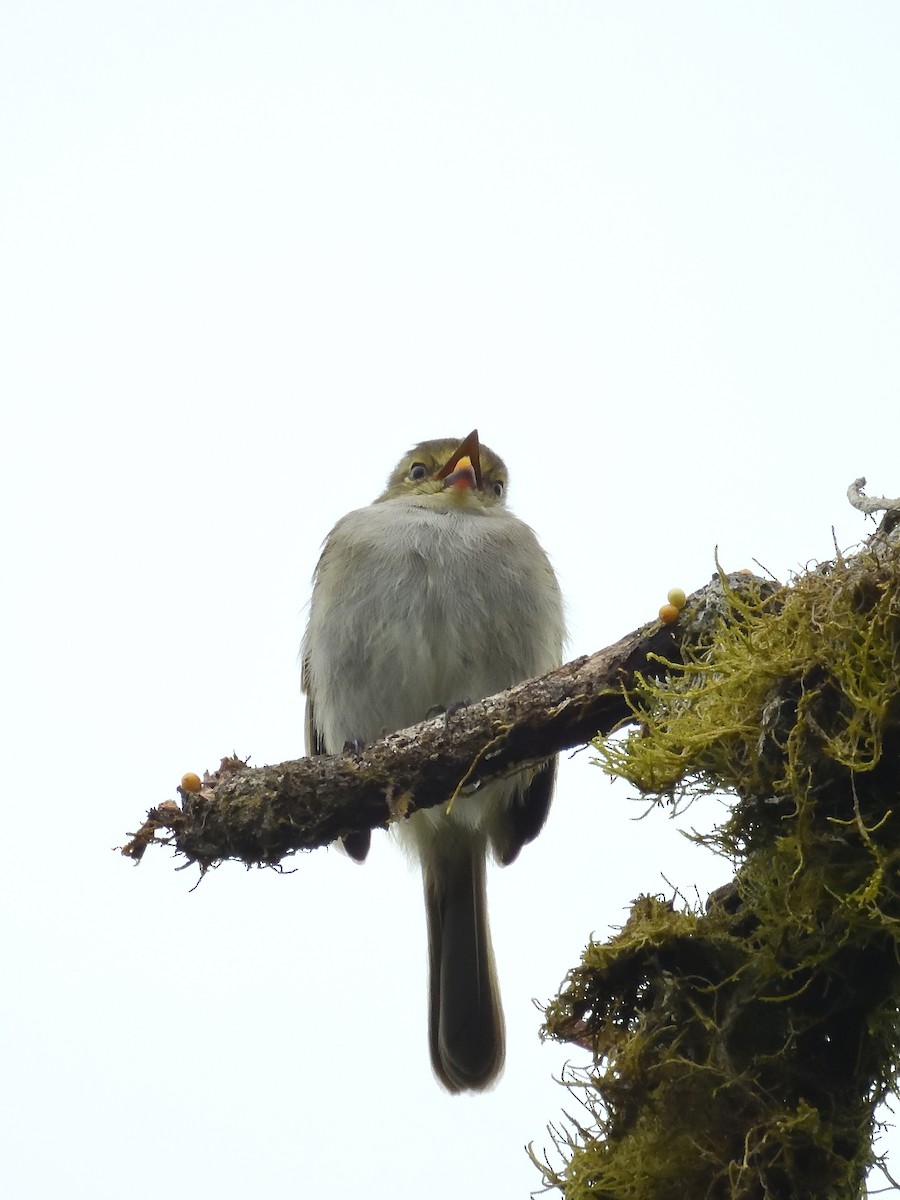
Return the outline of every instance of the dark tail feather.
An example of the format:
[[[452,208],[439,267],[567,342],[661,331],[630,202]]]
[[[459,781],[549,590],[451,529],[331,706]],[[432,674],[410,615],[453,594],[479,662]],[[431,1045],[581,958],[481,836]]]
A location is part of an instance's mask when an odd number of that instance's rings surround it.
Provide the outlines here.
[[[485,884],[485,848],[480,839],[463,835],[450,846],[442,846],[440,854],[423,868],[429,944],[430,986],[429,1034],[432,1063],[437,1075],[448,1091],[481,1090],[492,1085],[502,1068],[504,1057],[504,1026],[488,923]]]

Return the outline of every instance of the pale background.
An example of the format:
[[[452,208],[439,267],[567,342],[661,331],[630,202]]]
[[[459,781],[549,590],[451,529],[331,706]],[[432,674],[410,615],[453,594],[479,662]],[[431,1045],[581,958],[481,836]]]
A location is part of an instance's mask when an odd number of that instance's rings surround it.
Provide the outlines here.
[[[716,819],[713,802],[674,823],[607,782],[585,752],[565,764],[549,828],[512,869],[490,878],[493,925],[509,1028],[507,1073],[488,1096],[448,1098],[432,1080],[426,1051],[424,930],[417,878],[383,836],[364,869],[329,850],[298,858],[292,876],[225,866],[200,885],[161,850],[136,869],[114,852],[150,806],[234,749],[259,764],[300,754],[303,716],[296,657],[317,547],[337,517],[376,496],[394,460],[418,439],[479,431],[511,466],[511,505],[540,532],[568,596],[572,655],[598,649],[653,616],[673,584],[692,591],[711,576],[716,545],[727,570],[761,563],[782,576],[868,529],[843,496],[852,478],[866,473],[872,493],[899,493],[900,9],[895,3],[702,4],[565,2],[132,2],[5,0],[0,18],[0,252],[4,658],[0,1193],[12,1197],[468,1197],[514,1200],[541,1185],[522,1145],[549,1146],[546,1126],[575,1104],[556,1083],[566,1052],[540,1043],[534,999],[549,998],[593,931],[603,938],[641,890],[704,895],[729,868],[690,846],[678,831]]]

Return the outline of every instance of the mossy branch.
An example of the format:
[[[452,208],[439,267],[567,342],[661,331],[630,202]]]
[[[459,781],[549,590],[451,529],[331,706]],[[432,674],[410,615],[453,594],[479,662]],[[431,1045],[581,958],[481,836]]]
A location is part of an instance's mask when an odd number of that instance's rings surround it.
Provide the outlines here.
[[[204,869],[231,858],[248,864],[276,864],[292,852],[317,848],[356,831],[382,827],[421,808],[448,801],[464,779],[467,793],[481,784],[562,751],[587,744],[600,732],[609,732],[632,717],[628,694],[637,679],[661,676],[668,662],[680,662],[685,643],[696,643],[724,602],[723,579],[719,577],[690,597],[678,622],[668,626],[656,620],[634,631],[610,647],[568,663],[553,672],[448,714],[391,734],[359,750],[254,768],[234,758],[225,759],[218,770],[206,775],[199,793],[181,791],[182,805],[169,801],[155,807],[121,852],[138,862],[150,844],[165,844]],[[772,590],[772,584],[740,572],[726,586],[748,596]]]
[[[734,798],[726,822],[698,841],[733,862],[736,876],[702,911],[679,911],[664,898],[645,896],[635,903],[625,928],[607,943],[592,943],[546,1011],[545,1035],[592,1050],[593,1061],[570,1079],[589,1115],[568,1128],[551,1130],[563,1167],[537,1161],[547,1182],[569,1200],[678,1200],[686,1195],[736,1200],[860,1200],[872,1164],[876,1105],[895,1089],[900,1047],[900,525],[895,520],[896,502],[888,502],[887,514],[865,548],[801,574],[770,603],[729,595],[729,610],[704,647],[684,643],[683,663],[661,678],[640,677],[630,695],[641,732],[595,746],[606,769],[658,802],[724,792]]]

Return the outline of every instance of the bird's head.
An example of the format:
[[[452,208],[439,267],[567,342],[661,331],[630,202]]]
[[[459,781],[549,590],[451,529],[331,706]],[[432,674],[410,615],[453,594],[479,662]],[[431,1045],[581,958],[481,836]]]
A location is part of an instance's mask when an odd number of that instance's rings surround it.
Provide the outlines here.
[[[425,506],[439,508],[462,507],[485,509],[504,504],[507,481],[507,473],[503,461],[487,447],[480,444],[476,429],[461,442],[451,439],[438,439],[420,443],[404,456],[389,477],[387,487],[377,501],[404,498]]]

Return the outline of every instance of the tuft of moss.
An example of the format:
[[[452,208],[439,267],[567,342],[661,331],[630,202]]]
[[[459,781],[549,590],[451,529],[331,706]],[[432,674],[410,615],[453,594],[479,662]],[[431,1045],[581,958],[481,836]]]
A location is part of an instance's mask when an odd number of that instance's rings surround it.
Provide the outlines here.
[[[735,878],[699,912],[679,911],[658,897],[640,897],[621,932],[604,945],[592,943],[546,1011],[544,1035],[589,1048],[593,1063],[569,1080],[588,1116],[553,1132],[562,1167],[540,1163],[546,1182],[571,1200],[676,1200],[686,1196],[744,1200],[789,1197],[824,1200],[862,1196],[874,1155],[875,1107],[896,1085],[900,991],[900,552],[885,544],[809,570],[772,594],[738,595],[722,576],[724,602],[716,614],[693,614],[681,664],[669,663],[661,680],[640,679],[630,698],[635,727],[626,737],[595,742],[602,767],[661,804],[725,791],[734,797],[727,821],[699,841],[734,862]]]

